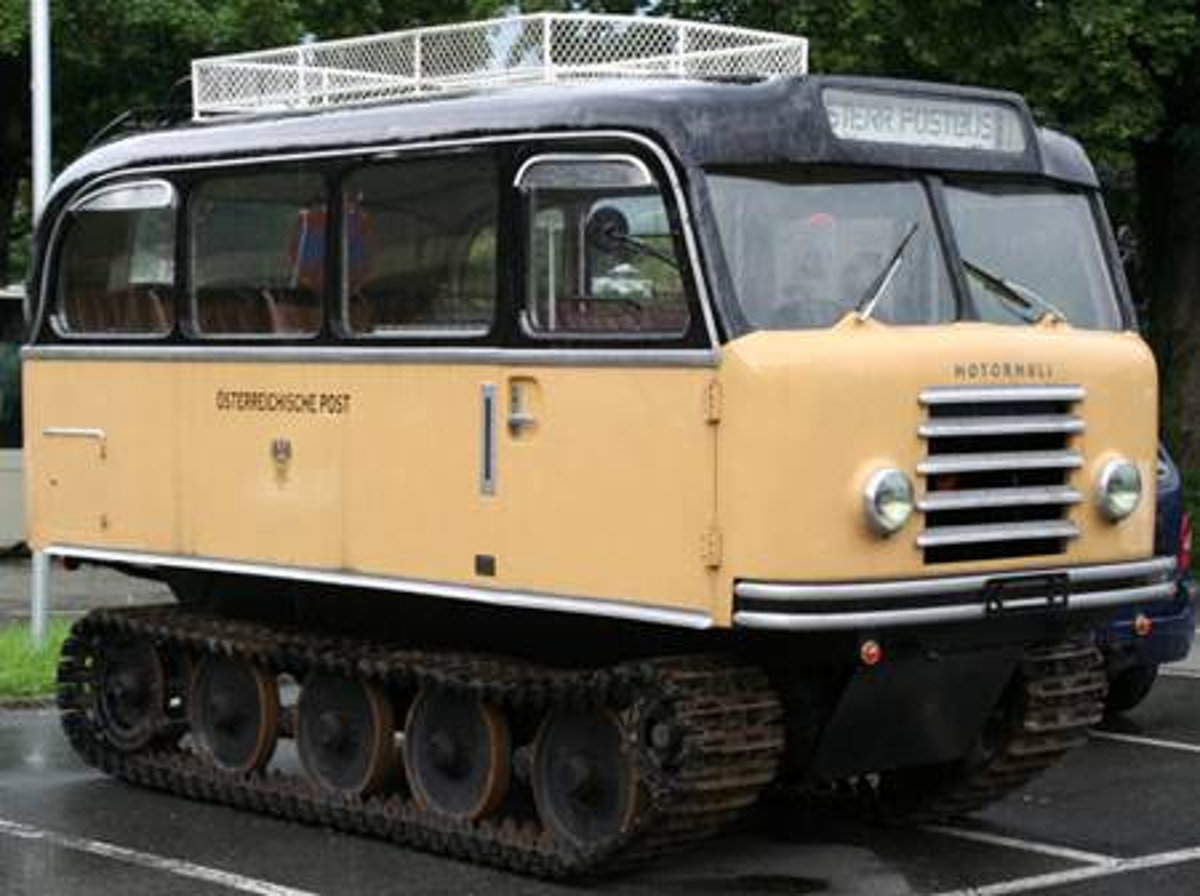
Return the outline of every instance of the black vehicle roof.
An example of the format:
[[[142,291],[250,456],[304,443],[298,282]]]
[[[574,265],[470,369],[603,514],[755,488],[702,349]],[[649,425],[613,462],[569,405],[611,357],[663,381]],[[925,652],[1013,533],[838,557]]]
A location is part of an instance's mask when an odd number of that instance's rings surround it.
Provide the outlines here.
[[[1022,97],[1006,92],[939,84],[864,78],[811,76],[752,83],[676,81],[605,81],[592,84],[514,88],[434,100],[191,124],[120,139],[84,155],[64,171],[54,186],[58,200],[74,191],[82,182],[122,169],[273,155],[339,150],[518,133],[609,130],[633,131],[657,137],[684,163],[706,166],[791,163],[897,167],[910,169],[1006,173],[1045,177],[1089,187],[1097,186],[1096,174],[1078,143],[1063,135],[1036,127]],[[846,87],[957,99],[979,99],[1007,104],[1018,113],[1026,131],[1026,151],[1013,153],[847,142],[833,136],[820,99],[823,87]]]

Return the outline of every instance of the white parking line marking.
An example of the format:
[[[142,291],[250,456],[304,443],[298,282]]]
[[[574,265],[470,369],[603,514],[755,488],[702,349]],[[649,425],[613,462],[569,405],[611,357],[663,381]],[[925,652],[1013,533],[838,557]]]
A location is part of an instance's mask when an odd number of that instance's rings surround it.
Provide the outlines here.
[[[924,825],[923,830],[968,841],[1049,856],[1088,865],[1112,867],[1121,861],[1117,857],[1077,850],[1071,848],[1025,840],[981,831],[937,825]]]
[[[26,840],[44,842],[57,847],[90,854],[136,866],[209,883],[257,896],[317,896],[311,892],[292,888],[184,861],[142,852],[113,844],[46,830],[10,820],[0,819],[0,834]]]
[[[1108,878],[1135,872],[1200,862],[1200,847],[1186,849],[1134,858],[1117,860],[1114,865],[1098,866],[1094,865],[952,891],[944,892],[936,896],[1010,896],[1065,885]]]
[[[1200,669],[1195,669],[1184,667],[1170,667],[1168,668],[1161,668],[1159,674],[1164,677],[1190,679],[1200,679]]]
[[[1091,739],[1103,740],[1134,745],[1163,749],[1196,754],[1200,754],[1200,745],[1182,742],[1165,740],[1113,732],[1092,730],[1090,734]]]

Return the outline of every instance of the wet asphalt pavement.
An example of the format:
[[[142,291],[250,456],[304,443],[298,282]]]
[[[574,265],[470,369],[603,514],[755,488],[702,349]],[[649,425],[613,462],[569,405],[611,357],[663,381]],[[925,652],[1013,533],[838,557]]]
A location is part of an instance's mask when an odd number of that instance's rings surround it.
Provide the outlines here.
[[[7,896],[210,894],[253,893],[262,896],[306,896],[310,894],[495,894],[501,896],[598,893],[622,896],[817,894],[1000,896],[1027,892],[1063,896],[1147,893],[1190,896],[1200,893],[1200,657],[1195,656],[1163,677],[1143,706],[1095,734],[1091,743],[1021,792],[977,815],[942,828],[887,829],[850,823],[763,826],[623,878],[570,887],[539,882],[366,840],[128,787],[81,765],[62,737],[53,711],[0,710],[0,894]],[[160,590],[96,571],[70,574],[101,576],[63,588],[56,577],[56,607],[73,612],[70,589],[104,591],[103,602],[127,604],[161,596]],[[21,612],[12,600],[0,603],[0,618]],[[14,564],[0,564],[0,595],[6,579]]]

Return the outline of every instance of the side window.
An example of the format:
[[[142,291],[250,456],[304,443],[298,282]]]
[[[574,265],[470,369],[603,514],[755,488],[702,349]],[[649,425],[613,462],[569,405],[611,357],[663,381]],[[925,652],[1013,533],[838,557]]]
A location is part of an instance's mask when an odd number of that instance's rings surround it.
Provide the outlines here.
[[[58,265],[56,324],[66,333],[120,336],[160,336],[169,333],[174,325],[174,280],[176,191],[165,181],[148,181],[111,187],[87,197],[70,210]]]
[[[527,276],[524,319],[527,329],[536,335],[572,335],[637,334],[653,338],[679,336],[688,328],[689,313],[675,238],[664,197],[648,169],[638,159],[622,156],[546,156],[528,163],[517,178],[526,220]]]
[[[432,331],[467,334],[487,332],[494,316],[497,276],[496,242],[499,199],[495,162],[486,156],[457,156],[390,162],[361,169],[348,177],[343,190],[344,291],[347,329],[353,334],[370,336],[415,335]]]
[[[216,336],[259,335],[282,336],[311,336],[321,329],[325,281],[326,205],[324,177],[314,172],[286,171],[221,177],[202,182],[195,189],[190,203],[191,267],[190,285],[196,326],[201,334]]]

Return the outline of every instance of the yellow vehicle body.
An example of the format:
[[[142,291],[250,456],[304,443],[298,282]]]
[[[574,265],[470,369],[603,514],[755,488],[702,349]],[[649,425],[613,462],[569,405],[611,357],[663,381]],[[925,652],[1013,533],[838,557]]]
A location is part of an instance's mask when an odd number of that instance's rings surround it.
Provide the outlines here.
[[[701,537],[714,520],[716,433],[705,419],[704,396],[713,374],[706,370],[510,368],[428,364],[279,364],[34,361],[27,364],[34,547],[59,544],[229,560],[285,567],[559,594],[711,612],[715,581],[701,557]],[[536,429],[501,438],[495,493],[483,495],[479,487],[480,393],[483,384],[535,383]],[[220,406],[251,394],[315,397],[312,411],[274,413]],[[475,575],[475,555],[495,557],[495,576]],[[278,439],[290,444],[291,459],[281,463],[271,451]],[[337,410],[321,407],[322,395],[340,402]],[[60,434],[94,429],[95,438]]]
[[[888,465],[915,472],[923,455],[917,394],[973,370],[993,385],[1028,384],[1003,377],[1018,364],[1047,382],[1083,385],[1085,430],[1074,439],[1086,462],[1070,480],[1084,494],[1108,458],[1136,457],[1144,481],[1153,481],[1156,377],[1151,355],[1137,335],[1085,332],[1054,324],[1024,329],[965,323],[916,330],[848,319],[827,332],[753,334],[728,344],[716,368],[489,366],[424,363],[280,363],[30,360],[25,369],[33,547],[99,548],[527,593],[692,612],[718,626],[730,625],[734,581],[741,579],[808,583],[914,578],[930,574],[915,544],[917,525],[885,541],[868,529],[861,514],[862,487],[871,470]],[[1054,564],[1081,565],[1139,559],[1151,553],[1154,507],[1147,499],[1131,518],[1115,526],[1086,501],[1071,511],[1081,533]],[[503,409],[521,389],[534,426],[501,433],[494,494],[479,490],[480,389],[497,385]],[[939,565],[939,575],[1029,567],[1028,557]],[[494,557],[494,576],[477,573],[476,556]]]

